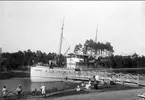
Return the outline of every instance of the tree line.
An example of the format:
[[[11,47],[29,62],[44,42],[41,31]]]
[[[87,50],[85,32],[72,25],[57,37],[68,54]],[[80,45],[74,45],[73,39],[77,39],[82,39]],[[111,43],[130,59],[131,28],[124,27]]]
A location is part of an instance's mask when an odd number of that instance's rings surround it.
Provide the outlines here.
[[[144,68],[145,68],[145,56],[141,55],[143,56],[139,56],[138,54],[134,53],[134,54],[126,56],[118,55],[113,55],[109,57],[104,58],[102,58],[106,60],[104,60],[101,62],[100,62],[101,64],[103,66],[107,68],[115,69],[115,72],[132,73],[137,73],[141,74],[141,73],[143,74],[145,70],[145,69],[141,69]],[[99,60],[101,61],[103,59]]]
[[[37,52],[32,52],[29,48],[27,51],[19,51],[14,53],[10,53],[8,52],[2,53],[2,59],[4,59],[1,63],[1,67],[0,69],[3,70],[19,69],[27,69],[27,66],[30,66],[39,62],[43,63],[44,64],[49,64],[49,61],[54,61],[55,59],[56,63],[55,67],[56,65],[56,68],[59,64],[59,66],[63,66],[65,59],[66,58],[62,55],[59,55],[55,53],[48,53],[48,54],[39,50],[35,51]]]
[[[20,51],[13,53],[6,52],[2,53],[2,60],[0,57],[0,69],[1,71],[7,69],[5,70],[20,69],[27,69],[27,66],[31,66],[36,63],[41,62],[45,64],[49,64],[50,61],[54,61],[56,62],[55,65],[57,67],[64,67],[62,66],[66,65],[66,56],[62,55],[58,55],[57,53],[46,53],[39,50],[38,50],[35,52],[34,52],[29,49],[25,51]],[[119,55],[113,55],[114,49],[113,51],[113,47],[110,42],[103,43],[97,42],[97,43],[90,39],[91,40],[86,40],[84,44],[77,44],[74,49],[74,53],[78,52],[79,51],[83,51],[84,54],[86,51],[86,46],[90,49],[92,48],[96,52],[97,50],[101,50],[102,51],[107,50],[111,52],[113,54],[107,57],[98,57],[100,58],[94,60],[96,64],[95,65],[100,65],[107,68],[111,68],[115,69],[120,68],[140,68],[138,67],[144,68],[145,66],[145,56],[140,56],[135,53],[132,55],[125,56]],[[98,66],[94,66],[96,67]]]
[[[106,64],[107,68],[111,68],[109,67],[114,68],[145,68],[145,56],[140,56],[135,53],[132,55],[125,56],[119,55],[113,55],[109,57],[101,58],[100,56],[99,60],[101,63],[101,60],[103,64],[104,62],[104,67]]]

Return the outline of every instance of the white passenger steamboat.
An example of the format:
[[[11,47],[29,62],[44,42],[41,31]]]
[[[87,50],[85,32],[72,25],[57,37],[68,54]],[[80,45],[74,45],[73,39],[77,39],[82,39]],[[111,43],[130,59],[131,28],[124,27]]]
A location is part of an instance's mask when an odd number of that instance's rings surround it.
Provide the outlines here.
[[[67,63],[65,67],[61,68],[56,67],[52,68],[48,65],[40,63],[37,64],[33,67],[31,67],[31,73],[30,71],[31,81],[33,82],[37,82],[41,81],[39,82],[46,81],[60,81],[68,79],[77,80],[77,79],[82,80],[86,80],[92,77],[95,73],[95,71],[93,72],[94,71],[89,72],[91,71],[87,71],[83,68],[87,68],[92,65],[89,65],[84,61],[87,56],[85,55],[75,55],[71,56],[67,56],[66,61],[67,59]]]
[[[96,70],[95,72],[93,68],[93,71],[87,71],[83,69],[90,68],[90,66],[94,66],[95,63],[94,63],[96,59],[95,60],[95,56],[94,58],[91,62],[91,59],[89,63],[88,58],[92,57],[94,56],[91,56],[86,53],[85,54],[81,53],[82,54],[75,54],[67,55],[66,58],[66,66],[62,68],[63,67],[55,67],[51,68],[51,66],[42,64],[43,63],[39,63],[34,66],[33,65],[30,69],[30,73],[31,81],[34,82],[51,81],[61,81],[65,79],[73,79],[86,80],[90,78],[94,75],[96,75]],[[61,35],[60,42],[59,54],[61,54],[61,50],[63,34],[63,30],[64,22],[62,26],[62,31]]]

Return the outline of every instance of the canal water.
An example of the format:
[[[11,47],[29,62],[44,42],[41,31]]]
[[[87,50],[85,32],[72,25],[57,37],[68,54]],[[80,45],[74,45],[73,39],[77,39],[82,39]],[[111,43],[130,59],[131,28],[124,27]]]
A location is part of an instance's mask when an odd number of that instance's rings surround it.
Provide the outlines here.
[[[30,78],[11,78],[13,79],[0,80],[0,90],[2,90],[3,86],[6,85],[7,89],[10,91],[14,91],[19,84],[21,84],[21,85],[23,89],[23,91],[31,91],[35,89],[40,90],[40,88],[44,83],[47,88],[47,89],[58,88],[56,89],[61,89],[65,87],[65,88],[68,87],[66,82],[31,82]]]

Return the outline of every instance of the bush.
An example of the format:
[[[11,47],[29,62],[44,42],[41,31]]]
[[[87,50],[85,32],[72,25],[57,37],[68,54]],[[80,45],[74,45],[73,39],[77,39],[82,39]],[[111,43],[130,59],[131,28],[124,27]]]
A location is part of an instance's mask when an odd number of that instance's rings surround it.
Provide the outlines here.
[[[117,84],[113,81],[110,81],[110,85],[115,85]]]

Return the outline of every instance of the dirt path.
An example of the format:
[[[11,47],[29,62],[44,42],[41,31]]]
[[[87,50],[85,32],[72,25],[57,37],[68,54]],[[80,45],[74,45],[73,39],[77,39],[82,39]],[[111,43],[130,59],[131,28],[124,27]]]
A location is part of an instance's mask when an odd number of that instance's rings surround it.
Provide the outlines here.
[[[106,92],[98,93],[93,92],[95,93],[85,94],[78,95],[68,96],[63,97],[52,99],[48,99],[51,100],[137,100],[137,94],[140,92],[145,92],[145,87],[144,89],[140,89],[126,90],[122,91],[124,90],[118,91]]]
[[[97,93],[99,92],[94,92],[86,94],[82,94],[76,95],[67,96],[55,98],[36,98],[26,99],[29,100],[137,100],[137,95],[138,93],[142,93],[145,92],[145,88],[141,88],[143,89],[139,89],[123,90],[117,91],[105,92]]]

